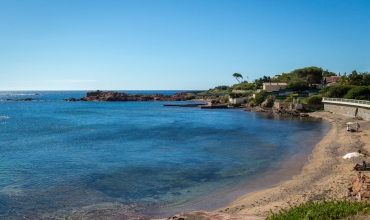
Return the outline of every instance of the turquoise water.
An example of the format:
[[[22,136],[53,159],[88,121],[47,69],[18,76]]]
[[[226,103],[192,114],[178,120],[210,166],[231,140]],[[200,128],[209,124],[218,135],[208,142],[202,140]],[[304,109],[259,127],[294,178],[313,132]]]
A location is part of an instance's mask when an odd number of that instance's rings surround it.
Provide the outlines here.
[[[175,208],[191,209],[191,202],[228,189],[251,183],[257,178],[275,170],[292,156],[298,154],[309,154],[313,147],[328,131],[329,125],[316,120],[263,115],[235,109],[207,110],[196,108],[164,107],[163,105],[177,102],[68,102],[60,100],[72,97],[79,98],[85,95],[86,91],[52,92],[0,92],[0,219],[34,219],[53,216],[68,215],[74,210],[89,207],[95,209],[120,206],[118,215],[134,214],[158,217],[173,214]],[[221,204],[209,202],[197,205],[196,209],[215,208]],[[9,98],[13,100],[31,97],[39,101],[4,101]],[[158,91],[169,95],[175,91]],[[143,91],[150,94],[154,91]]]

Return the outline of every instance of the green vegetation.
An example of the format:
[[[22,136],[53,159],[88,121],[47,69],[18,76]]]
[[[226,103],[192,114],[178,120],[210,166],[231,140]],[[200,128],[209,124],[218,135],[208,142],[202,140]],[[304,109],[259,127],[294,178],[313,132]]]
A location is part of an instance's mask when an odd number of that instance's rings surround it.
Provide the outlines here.
[[[324,97],[333,98],[342,98],[346,95],[348,91],[352,89],[355,86],[349,85],[340,85],[336,86],[328,86],[321,89],[319,93]]]
[[[263,90],[258,93],[256,93],[255,98],[251,100],[255,105],[259,105],[266,100],[267,96],[266,91]]]
[[[289,88],[291,88],[295,91],[305,90],[309,89],[309,86],[306,80],[301,79],[297,78],[299,79],[293,80],[287,84],[288,89]]]
[[[221,95],[226,94],[232,91],[232,90],[233,89],[228,86],[218,86],[212,89],[210,89],[207,91],[197,93],[197,95],[201,95],[199,96],[206,95]]]
[[[232,88],[232,89],[239,90],[256,90],[258,86],[254,83],[249,83],[246,81],[241,82],[243,83],[233,85]]]
[[[357,73],[357,71],[355,70],[348,76],[345,74],[341,77],[339,82],[340,82],[341,85],[347,85],[366,86],[370,86],[370,74],[369,72]]]
[[[196,98],[196,96],[194,94],[190,93],[189,92],[185,98],[188,100],[191,100]]]
[[[231,92],[228,94],[231,98],[237,98],[242,97],[243,94],[239,93]]]
[[[297,95],[295,94],[291,94],[287,96],[286,97],[284,101],[284,102],[289,103],[291,103],[292,102],[294,98],[296,98]]]
[[[283,82],[287,83],[287,91],[292,91],[298,93],[298,97],[281,95],[275,92],[271,94],[276,100],[283,100],[286,102],[291,102],[295,99],[300,100],[300,103],[305,104],[317,104],[321,103],[320,97],[357,99],[362,100],[370,100],[370,72],[357,73],[355,69],[349,76],[345,72],[338,82],[342,85],[334,86],[327,86],[320,90],[318,96],[308,97],[308,89],[310,94],[314,94],[318,92],[315,85],[327,82],[322,77],[332,76],[336,76],[337,74],[315,66],[299,68],[287,73],[283,73],[272,78],[267,76],[264,76],[251,82],[245,81],[241,81],[243,78],[242,74],[238,73],[231,74],[239,83],[231,86],[223,85],[212,88],[207,91],[199,92],[195,93],[195,97],[201,98],[206,96],[209,99],[221,97],[225,95],[235,98],[250,96],[254,93],[256,94],[256,99],[250,99],[249,103],[257,105],[261,104],[266,98],[266,93],[256,93],[256,89],[261,89],[264,82]],[[223,102],[228,102],[228,98],[224,98]],[[194,97],[189,96],[189,99]],[[246,91],[244,93],[239,91]]]
[[[324,70],[322,75],[324,76],[322,77],[336,76],[336,74],[332,72],[327,71],[329,70]]]
[[[307,98],[307,104],[322,104],[322,96],[320,95],[313,95]]]
[[[229,98],[226,96],[224,96],[220,98],[220,102],[226,104],[224,103],[229,103]]]
[[[349,99],[367,100],[369,99],[370,89],[369,87],[365,86],[356,86],[349,90],[345,96],[342,98]]]
[[[234,73],[232,76],[236,78],[236,79],[240,84],[240,82],[239,78],[243,79],[243,76],[242,75],[238,73]]]
[[[257,86],[255,87],[262,87],[263,83],[266,82],[270,82],[273,80],[269,77],[263,76],[264,77],[254,80],[253,84]]]
[[[328,71],[324,71],[322,70],[324,69],[313,66],[309,67],[307,67],[299,69],[294,70],[289,73],[283,73],[275,79],[272,81],[277,82],[287,82],[288,86],[288,88],[292,88],[297,91],[300,90],[305,90],[314,85],[312,84],[317,84],[321,83],[323,77],[323,73],[327,74],[325,75],[335,74]]]
[[[282,210],[277,213],[270,212],[272,214],[265,219],[268,220],[290,220],[305,219],[310,220],[321,219],[319,220],[339,219],[352,216],[360,213],[363,214],[370,214],[370,203],[355,202],[351,202],[347,200],[341,201],[334,200],[328,201],[323,200],[315,202],[310,201],[303,203],[296,207],[292,207],[288,210]]]

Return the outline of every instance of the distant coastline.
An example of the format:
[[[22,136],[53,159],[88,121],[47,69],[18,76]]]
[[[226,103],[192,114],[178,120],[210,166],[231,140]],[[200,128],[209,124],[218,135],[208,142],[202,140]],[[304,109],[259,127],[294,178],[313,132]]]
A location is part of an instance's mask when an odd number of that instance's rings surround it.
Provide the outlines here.
[[[73,98],[69,98],[68,101],[185,101],[189,99],[189,94],[188,92],[184,92],[176,93],[174,95],[152,94],[138,95],[140,94],[129,94],[122,92],[116,92],[110,91],[106,92],[98,90],[97,91],[91,92],[87,92],[86,96],[83,97],[79,99]]]

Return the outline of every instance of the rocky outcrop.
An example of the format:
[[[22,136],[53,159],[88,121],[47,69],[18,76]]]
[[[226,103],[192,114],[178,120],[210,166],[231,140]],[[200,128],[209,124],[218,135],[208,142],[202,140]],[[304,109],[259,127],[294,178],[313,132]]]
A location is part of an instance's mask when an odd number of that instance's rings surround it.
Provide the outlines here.
[[[10,98],[6,99],[6,101],[37,101],[37,99],[30,98],[20,99],[8,99]]]
[[[274,101],[271,99],[266,99],[262,104],[261,102],[261,106],[267,108],[272,108],[274,105]]]
[[[279,108],[272,107],[266,107],[266,106],[266,105],[256,106],[252,106],[248,105],[246,106],[245,107],[245,111],[258,112],[271,114],[288,115],[296,116],[300,116],[300,112],[294,109],[287,108],[283,107]],[[270,106],[271,105],[267,103],[266,102],[267,106]]]
[[[160,94],[146,95],[141,95],[137,94],[131,95],[129,94],[110,91],[106,92],[98,90],[93,92],[88,92],[86,96],[79,99],[70,98],[69,101],[183,101],[187,100],[187,97],[189,93],[185,92],[177,93],[171,96],[164,95]]]
[[[348,197],[349,197],[351,201],[362,201],[370,198],[370,177],[359,172],[353,179],[351,183],[348,187]]]

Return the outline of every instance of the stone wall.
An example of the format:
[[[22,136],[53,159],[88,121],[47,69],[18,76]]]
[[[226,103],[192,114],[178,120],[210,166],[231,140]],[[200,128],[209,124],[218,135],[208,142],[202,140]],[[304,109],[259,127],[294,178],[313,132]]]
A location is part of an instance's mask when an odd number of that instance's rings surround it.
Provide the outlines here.
[[[359,107],[358,108],[357,116],[361,117],[365,120],[370,121],[370,110],[369,108],[365,108]]]
[[[229,97],[229,102],[233,104],[238,104],[245,103],[249,98],[250,97],[246,97],[234,98]]]
[[[328,103],[324,103],[324,107],[325,111],[329,111],[334,113],[344,115],[350,117],[360,117],[364,119],[365,120],[370,121],[370,108],[361,107],[357,106],[351,106],[339,104]]]

